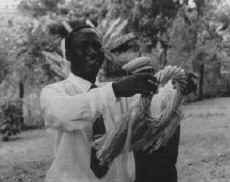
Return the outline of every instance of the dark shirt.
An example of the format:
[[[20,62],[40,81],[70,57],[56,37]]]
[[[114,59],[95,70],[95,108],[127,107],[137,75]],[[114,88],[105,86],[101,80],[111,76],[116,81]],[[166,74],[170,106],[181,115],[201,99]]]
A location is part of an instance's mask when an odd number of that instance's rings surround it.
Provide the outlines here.
[[[136,151],[134,151],[135,162],[136,168],[136,178],[135,182],[177,182],[177,173],[176,164],[178,155],[179,141],[180,131],[180,127],[178,127],[174,135],[169,141],[166,146],[162,147],[158,150],[152,153]]]

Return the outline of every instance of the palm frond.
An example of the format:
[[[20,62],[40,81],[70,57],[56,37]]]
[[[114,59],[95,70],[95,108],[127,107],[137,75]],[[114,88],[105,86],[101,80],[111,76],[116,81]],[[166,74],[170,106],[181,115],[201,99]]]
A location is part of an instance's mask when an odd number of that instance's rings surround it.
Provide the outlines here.
[[[112,51],[113,50],[125,44],[129,41],[135,39],[133,38],[137,38],[136,37],[134,33],[126,33],[128,34],[121,35],[111,39],[105,44],[105,48],[107,48]]]
[[[119,19],[112,20],[112,22],[110,23],[108,28],[103,37],[103,42],[104,42],[109,39],[109,38],[113,33],[115,30],[115,29],[120,23],[122,21],[121,18],[117,18]]]
[[[45,57],[48,64],[49,64],[50,68],[58,77],[62,78],[66,78],[67,76],[67,74],[65,70],[66,70],[66,64],[61,56],[56,53],[52,52],[42,51],[42,53]]]
[[[128,23],[128,20],[120,18],[119,18],[112,20],[108,18],[105,18],[97,27],[98,31],[102,34],[102,43],[106,53],[105,52],[105,57],[106,63],[103,68],[108,75],[116,73],[118,74],[122,73],[121,65],[124,61],[122,60],[120,61],[118,57],[118,53],[117,55],[114,50],[119,47],[123,45],[125,45],[136,37],[133,33],[127,33],[124,31]],[[126,62],[127,58],[125,61]]]
[[[104,35],[105,35],[107,29],[109,25],[110,20],[108,19],[103,19],[99,25],[98,24],[97,28],[103,36]]]
[[[61,66],[63,64],[63,60],[62,56],[61,56],[58,54],[54,52],[50,53],[52,52],[42,51],[42,54],[47,58],[59,66]]]
[[[126,26],[127,26],[128,22],[129,21],[126,20],[122,21],[119,25],[115,27],[113,32],[111,34],[109,38],[110,39],[112,39],[120,35],[121,35],[122,32]]]

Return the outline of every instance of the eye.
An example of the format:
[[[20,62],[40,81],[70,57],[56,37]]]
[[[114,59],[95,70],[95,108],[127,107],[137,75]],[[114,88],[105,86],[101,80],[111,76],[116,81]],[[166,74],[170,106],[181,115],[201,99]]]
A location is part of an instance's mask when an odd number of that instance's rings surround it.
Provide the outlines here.
[[[101,43],[97,42],[92,42],[92,46],[97,49],[102,49],[102,47]]]
[[[81,48],[85,49],[89,47],[89,43],[87,42],[83,42],[78,46]]]

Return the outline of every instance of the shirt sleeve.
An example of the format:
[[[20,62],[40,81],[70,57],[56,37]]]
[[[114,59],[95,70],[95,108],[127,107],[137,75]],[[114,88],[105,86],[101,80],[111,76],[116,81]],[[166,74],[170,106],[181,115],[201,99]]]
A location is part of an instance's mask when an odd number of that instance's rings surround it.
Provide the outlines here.
[[[92,122],[101,114],[103,114],[103,112],[108,105],[112,105],[112,103],[117,102],[117,100],[114,94],[111,83],[99,88],[93,89],[90,92],[78,94],[74,96],[70,96],[52,87],[48,86],[41,90],[40,101],[41,107],[45,121],[47,127],[64,130],[71,131],[78,129],[82,129],[88,122]]]

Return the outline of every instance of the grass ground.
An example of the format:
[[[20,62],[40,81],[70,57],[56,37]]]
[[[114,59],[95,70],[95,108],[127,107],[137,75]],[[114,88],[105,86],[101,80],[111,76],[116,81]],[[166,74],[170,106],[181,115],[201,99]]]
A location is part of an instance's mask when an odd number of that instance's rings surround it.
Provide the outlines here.
[[[230,98],[218,98],[195,103],[185,106],[184,110],[185,118],[182,122],[182,128],[180,146],[180,150],[178,162],[178,168],[179,182],[225,182],[229,181],[230,175]],[[18,138],[13,141],[5,143],[0,143],[0,182],[43,182],[44,177],[52,159],[52,141],[47,133],[43,130],[36,130],[23,133]]]
[[[185,107],[185,118],[182,123],[182,130],[181,137],[179,158],[178,162],[179,176],[180,182],[225,182],[229,181],[230,175],[230,98],[222,98],[218,99],[215,99],[194,103]]]

